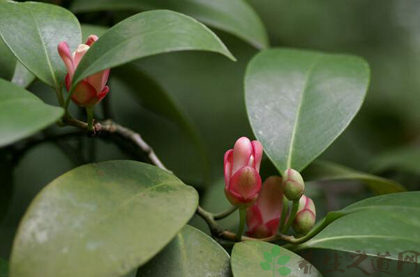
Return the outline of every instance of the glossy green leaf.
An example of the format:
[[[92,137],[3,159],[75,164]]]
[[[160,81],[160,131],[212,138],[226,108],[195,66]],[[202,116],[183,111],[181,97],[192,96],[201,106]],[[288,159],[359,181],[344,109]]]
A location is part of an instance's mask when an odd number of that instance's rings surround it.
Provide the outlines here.
[[[60,87],[63,83],[66,72],[65,66],[57,52],[57,46],[62,41],[67,41],[73,52],[81,41],[81,33],[79,24],[75,16],[67,10],[59,6],[42,3],[30,2],[21,3],[11,2],[0,3],[0,35],[11,50],[23,65],[42,81],[54,87]]]
[[[195,212],[198,202],[198,195],[193,188],[185,185],[173,175],[150,165],[132,161],[112,161],[103,163],[86,165],[75,169],[61,176],[48,185],[32,202],[22,221],[15,239],[10,263],[11,277],[30,276],[57,277],[64,276],[120,276],[147,262],[171,241]]]
[[[347,180],[358,180],[366,184],[374,193],[378,195],[390,193],[402,192],[407,190],[400,184],[394,181],[365,173],[359,172],[355,170],[333,163],[324,161],[315,161],[308,166],[302,173],[305,180],[310,181],[324,181]]]
[[[266,242],[258,241],[247,241],[235,244],[232,252],[231,261],[232,272],[234,277],[254,277],[277,276],[275,272],[282,268],[281,272],[289,272],[288,276],[292,277],[303,276],[322,276],[313,266],[310,273],[303,275],[303,270],[299,267],[302,267],[306,264],[310,265],[311,264],[298,255],[284,248],[281,248],[281,255],[289,258],[284,265],[276,264],[277,258],[274,258],[270,261],[264,262],[264,253],[270,253],[273,247],[280,247]]]
[[[420,192],[404,192],[392,194],[384,195],[363,200],[347,207],[342,210],[334,213],[344,215],[335,220],[318,234],[308,241],[295,247],[296,250],[302,249],[315,248],[336,250],[355,253],[357,251],[365,252],[369,256],[375,256],[379,253],[390,253],[389,259],[398,260],[400,254],[406,251],[416,251],[420,253],[420,234],[418,231],[420,224]]]
[[[83,58],[78,66],[74,76],[75,84],[84,78],[102,70],[124,64],[143,57],[164,53],[176,51],[197,50],[215,52],[222,54],[234,60],[233,56],[223,44],[218,37],[202,24],[187,16],[171,11],[160,10],[141,13],[128,18],[109,29],[91,48]]]
[[[117,1],[109,0],[91,0],[87,1],[81,0],[77,0],[73,2],[72,10],[76,12],[84,12],[110,10],[134,10],[138,11],[158,9],[166,9],[176,11],[190,16],[210,26],[232,34],[246,41],[257,48],[264,48],[268,47],[268,37],[264,26],[258,15],[246,1],[242,0],[228,0],[230,1],[220,0],[205,1],[195,0],[161,0],[157,1],[151,0],[121,0]]]
[[[420,147],[405,147],[386,152],[374,157],[370,164],[373,172],[383,172],[387,170],[397,170],[401,171],[415,174],[420,175]]]
[[[4,42],[0,36],[0,78],[6,79],[9,80],[13,77],[14,70],[16,63],[16,59],[13,54]]]
[[[343,132],[360,108],[363,102],[369,82],[369,67],[363,59],[352,56],[327,54],[319,52],[285,49],[273,49],[263,51],[253,58],[248,66],[245,77],[245,83],[246,105],[250,122],[256,137],[262,142],[265,152],[281,173],[288,168],[293,168],[299,171],[303,169],[320,154]]]
[[[8,262],[5,260],[1,258],[0,259],[0,277],[6,277],[10,276],[8,274]]]
[[[38,98],[28,91],[16,85],[2,79],[0,79],[0,147],[10,144],[16,141],[32,135],[57,121],[62,116],[64,112],[62,108],[51,106],[44,103]]]
[[[183,229],[167,247],[148,263],[139,269],[137,275],[139,277],[176,277],[180,276],[185,277],[208,276],[227,277],[231,277],[230,262],[230,258],[226,251],[214,240],[200,231],[192,227],[187,225]]]
[[[29,86],[35,79],[35,76],[28,70],[19,62],[16,63],[16,64],[14,73],[11,81],[21,87],[25,88]]]

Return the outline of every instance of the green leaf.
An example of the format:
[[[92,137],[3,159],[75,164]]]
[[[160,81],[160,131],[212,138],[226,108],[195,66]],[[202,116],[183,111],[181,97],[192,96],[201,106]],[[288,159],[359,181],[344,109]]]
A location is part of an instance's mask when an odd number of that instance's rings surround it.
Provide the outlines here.
[[[365,97],[369,81],[369,67],[363,59],[353,56],[327,54],[319,52],[306,51],[287,49],[272,49],[261,52],[252,59],[248,66],[245,77],[245,91],[246,105],[250,122],[255,135],[262,143],[266,153],[281,173],[289,167],[300,171],[318,156],[343,132],[360,108]]]
[[[66,72],[65,66],[57,52],[57,46],[62,41],[66,41],[72,50],[75,50],[77,46],[81,41],[81,33],[79,24],[75,16],[67,10],[56,5],[32,2],[19,3],[11,2],[0,3],[0,35],[16,57],[27,68],[38,78],[49,85],[58,88],[62,85]]]
[[[265,271],[270,269],[265,264],[263,269],[262,261],[264,260],[263,253],[271,250],[274,245],[269,243],[260,241],[247,241],[235,244],[232,252],[231,263],[232,270],[234,277],[264,277],[273,276],[273,271]],[[291,276],[302,276],[303,270],[300,268],[305,264],[311,265],[300,256],[288,250],[281,248],[281,254],[291,258],[287,265],[287,267],[291,269]],[[304,276],[322,276],[313,266],[310,274],[309,272]],[[274,271],[276,268],[275,263],[274,266]]]
[[[214,276],[227,277],[231,276],[230,263],[230,258],[226,251],[215,241],[205,234],[198,230],[192,227],[187,225],[182,230],[169,245],[148,263],[139,269],[137,275],[139,277],[176,277],[181,276],[185,277],[208,276]]]
[[[74,76],[74,85],[84,78],[102,70],[120,65],[145,57],[158,54],[176,51],[197,50],[215,52],[222,54],[233,60],[236,60],[229,51],[223,44],[218,37],[202,24],[187,16],[171,11],[160,10],[146,12],[132,16],[119,23],[111,28],[104,34],[100,38],[85,55],[78,66]]]
[[[378,195],[390,193],[402,192],[407,190],[400,184],[394,181],[380,177],[360,172],[340,165],[325,161],[315,161],[308,166],[302,173],[306,181],[323,181],[346,180],[359,180],[367,185],[374,193]]]
[[[25,88],[29,86],[35,79],[35,76],[28,70],[19,62],[17,62],[16,65],[14,73],[11,81],[21,87]]]
[[[0,147],[5,146],[14,142],[32,135],[57,121],[62,116],[64,112],[62,108],[51,106],[44,103],[38,98],[28,91],[0,78]]]
[[[121,0],[117,1],[109,0],[92,0],[88,1],[80,0],[75,0],[71,8],[75,12],[85,12],[111,10],[123,10],[138,11],[158,9],[167,9],[186,14],[210,26],[232,34],[246,41],[257,48],[264,48],[268,47],[268,37],[264,26],[258,15],[246,1],[240,0],[233,0],[225,1],[221,0],[213,1],[185,0],[162,0],[158,1],[150,0]]]
[[[120,276],[147,262],[170,242],[195,212],[198,202],[198,195],[192,187],[185,185],[173,175],[150,165],[132,161],[111,161],[102,163],[85,165],[66,173],[52,182],[37,196],[28,209],[21,223],[14,242],[10,265],[11,275],[15,277],[26,276],[60,277],[65,276]]]
[[[375,157],[370,163],[373,172],[383,172],[387,170],[397,170],[418,175],[420,175],[420,166],[419,168],[420,160],[420,147],[405,147],[386,152],[379,155]]]
[[[330,212],[330,224],[318,234],[311,239],[304,243],[293,247],[295,250],[315,248],[336,250],[355,253],[359,251],[365,252],[369,256],[375,256],[379,253],[389,252],[392,256],[388,259],[398,260],[398,255],[405,251],[415,251],[420,252],[420,234],[417,227],[420,226],[420,192],[403,192],[401,193],[389,194],[366,199],[351,205],[338,212],[334,212],[337,216],[340,212],[342,215],[333,220]]]
[[[275,244],[271,250],[271,253],[273,257],[277,257],[279,254],[280,256],[281,250],[280,246],[276,245]]]
[[[280,267],[282,268],[278,268],[277,270],[282,276],[286,276],[290,274],[293,271],[290,268],[286,267]]]
[[[16,59],[13,54],[4,42],[0,36],[0,78],[1,78],[9,80],[12,78],[15,68],[16,64]]]
[[[285,265],[290,261],[290,257],[288,256],[282,256],[277,259],[277,264],[281,265]]]
[[[0,259],[0,277],[8,277],[8,262],[5,260],[1,258]]]
[[[267,262],[260,262],[260,265],[263,270],[271,270],[271,264]]]

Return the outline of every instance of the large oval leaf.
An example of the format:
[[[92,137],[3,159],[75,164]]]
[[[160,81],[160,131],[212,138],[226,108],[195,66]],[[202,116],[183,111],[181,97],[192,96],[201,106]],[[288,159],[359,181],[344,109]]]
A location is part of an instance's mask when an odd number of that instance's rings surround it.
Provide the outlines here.
[[[195,212],[198,202],[198,195],[193,188],[185,185],[173,175],[150,165],[132,161],[113,161],[96,164],[84,165],[61,176],[48,185],[33,201],[23,219],[15,239],[10,263],[11,277],[28,276],[58,277],[63,276],[120,276],[145,263],[170,242]]]
[[[12,78],[15,68],[16,64],[16,59],[13,54],[4,42],[0,36],[0,78],[1,78],[9,80]]]
[[[58,55],[57,48],[60,41],[67,41],[71,49],[75,49],[81,42],[81,33],[78,21],[72,13],[65,9],[55,5],[32,2],[19,3],[13,2],[4,2],[0,4],[0,35],[17,58],[37,77],[44,82],[58,89],[63,82],[66,71],[64,64]]]
[[[271,49],[259,53],[249,64],[246,72],[245,83],[246,105],[250,122],[256,136],[262,143],[267,154],[281,173],[288,168],[293,168],[300,171],[325,150],[342,132],[348,125],[360,108],[365,96],[369,81],[369,69],[367,63],[359,57],[340,55],[334,55],[317,52],[283,49]]]
[[[387,179],[369,174],[357,171],[335,163],[324,161],[315,161],[308,166],[302,173],[306,181],[324,181],[347,180],[358,180],[362,182],[368,186],[374,193],[378,195],[406,191],[406,189],[400,184],[392,180]]]
[[[0,78],[0,147],[7,145],[31,135],[54,123],[62,116],[64,112],[62,108],[51,106],[44,103],[38,98],[28,91]]]
[[[247,2],[243,0],[231,0],[227,1],[223,0],[204,1],[198,0],[162,0],[158,1],[152,0],[121,0],[117,1],[109,0],[93,0],[87,1],[81,0],[77,0],[73,2],[72,10],[76,12],[84,12],[110,10],[135,10],[140,11],[158,9],[167,9],[186,14],[212,27],[228,32],[241,38],[257,48],[264,48],[268,47],[268,37],[264,26],[261,20],[257,14]]]
[[[218,37],[202,24],[189,17],[179,13],[170,11],[158,10],[160,11],[151,11],[138,14],[124,20],[110,29],[104,34],[99,39],[86,54],[78,66],[74,76],[74,84],[86,77],[91,75],[104,69],[114,67],[144,57],[174,51],[197,50],[207,51],[220,53],[234,60],[234,58]]]
[[[187,277],[205,276],[212,277],[231,277],[230,262],[230,258],[228,254],[218,243],[202,232],[192,227],[187,225],[166,248],[148,263],[144,266],[140,268],[137,274],[138,277],[176,277],[180,276]]]
[[[399,254],[405,251],[416,251],[420,253],[420,234],[418,231],[420,224],[420,192],[404,192],[375,197],[364,200],[349,206],[339,212],[346,214],[335,220],[317,235],[308,241],[294,248],[298,249],[316,248],[338,250],[348,252],[352,252],[361,251],[370,256],[375,256],[379,253],[390,253],[389,259],[398,260]]]
[[[297,276],[322,276],[312,265],[301,257],[294,253],[277,245],[259,241],[248,241],[235,244],[232,253],[231,264],[234,277],[253,277],[257,276],[261,277],[282,276],[296,277]],[[308,270],[310,266],[311,271]]]

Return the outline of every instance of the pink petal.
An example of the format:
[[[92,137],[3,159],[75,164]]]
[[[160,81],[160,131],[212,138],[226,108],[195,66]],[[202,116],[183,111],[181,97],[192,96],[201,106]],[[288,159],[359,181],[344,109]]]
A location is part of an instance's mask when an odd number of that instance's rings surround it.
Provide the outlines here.
[[[261,213],[258,207],[255,204],[248,209],[247,208],[246,215],[246,223],[248,227],[249,230],[253,229],[257,226],[263,224],[263,221]]]
[[[98,94],[97,93],[98,102],[99,102],[107,95],[109,91],[109,87],[107,86],[105,86],[102,91]]]
[[[225,153],[224,158],[224,169],[225,183],[225,187],[228,188],[231,177],[232,169],[232,164],[233,150],[229,150]]]
[[[266,223],[265,224],[267,231],[267,236],[271,236],[276,234],[277,232],[280,220],[280,218],[276,218]]]
[[[86,45],[91,46],[98,40],[98,37],[95,35],[90,35],[87,39],[85,43]]]
[[[240,137],[236,142],[233,149],[233,163],[232,174],[234,174],[240,169],[245,166],[247,166],[251,155],[253,151],[252,145],[249,139],[245,137]]]
[[[253,168],[249,166],[245,166],[235,173],[232,177],[229,184],[229,190],[235,192],[240,195],[244,198],[245,202],[250,202],[256,199],[261,188],[261,179],[259,173]]]
[[[278,219],[280,218],[283,202],[283,193],[281,185],[282,181],[281,177],[275,176],[271,176],[266,179],[262,185],[262,187],[258,197],[257,204],[262,214],[263,220],[264,223],[268,222],[274,219]]]
[[[242,196],[234,191],[227,189],[225,189],[225,195],[228,200],[232,205],[245,204],[247,203]]]
[[[263,148],[260,142],[255,140],[253,141],[252,142],[254,157],[255,161],[254,162],[255,169],[259,172],[263,153]]]
[[[94,87],[92,87],[89,83],[85,81],[80,81],[77,85],[71,98],[78,105],[84,107],[90,107],[94,105],[98,102],[97,93]]]
[[[80,44],[77,48],[74,54],[73,60],[74,62],[74,66],[76,69],[78,65],[81,60],[85,54],[86,54],[90,47],[88,45],[84,44]]]
[[[70,82],[74,73],[75,68],[74,63],[68,44],[65,42],[60,42],[58,46],[58,52],[66,67],[69,75],[70,80]]]
[[[65,84],[68,92],[70,92],[71,85],[71,81],[69,73],[67,73],[65,77]]]
[[[108,69],[97,73],[88,77],[87,80],[98,92],[102,91],[105,86],[108,79],[109,74],[110,70]]]

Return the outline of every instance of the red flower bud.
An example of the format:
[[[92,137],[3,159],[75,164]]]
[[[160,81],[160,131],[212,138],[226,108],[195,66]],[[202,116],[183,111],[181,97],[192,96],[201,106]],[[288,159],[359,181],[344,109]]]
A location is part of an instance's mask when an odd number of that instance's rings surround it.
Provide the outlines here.
[[[248,235],[253,237],[260,238],[268,237],[276,234],[278,227],[281,215],[283,204],[283,193],[281,185],[281,178],[276,176],[268,177],[263,184],[257,200],[247,211],[247,217]]]
[[[227,198],[233,205],[242,206],[249,206],[257,199],[261,186],[261,179],[259,174],[259,170],[262,157],[262,145],[257,141],[251,141],[245,137],[241,137],[236,142],[233,149],[229,150],[225,153],[224,162],[225,186],[225,193]]]
[[[110,69],[106,69],[84,79],[77,84],[72,95],[72,100],[78,105],[84,107],[92,107],[101,101],[107,94],[109,92],[109,88],[106,84],[108,80]],[[65,42],[60,42],[58,46],[58,52],[66,67],[68,72],[65,79],[65,86],[69,92],[72,85],[72,79],[75,71],[79,63],[85,54],[96,41],[98,37],[94,35],[90,35],[85,44],[80,44],[74,53],[71,55],[68,44]]]

